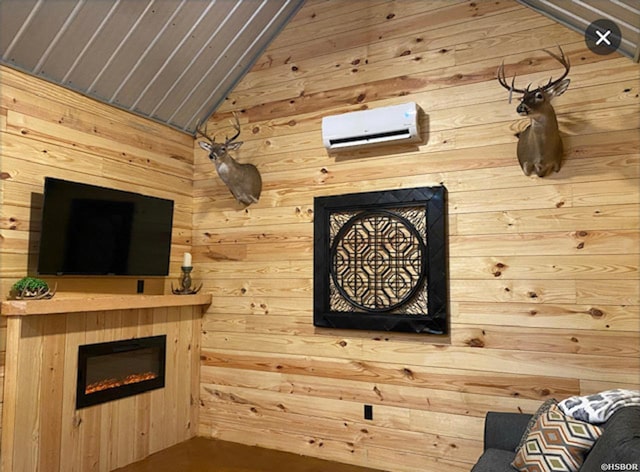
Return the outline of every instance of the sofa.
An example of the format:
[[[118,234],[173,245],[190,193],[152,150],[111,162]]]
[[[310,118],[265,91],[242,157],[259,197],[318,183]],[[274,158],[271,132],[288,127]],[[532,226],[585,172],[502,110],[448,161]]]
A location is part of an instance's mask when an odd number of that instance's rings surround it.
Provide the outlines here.
[[[640,406],[630,406],[619,409],[604,423],[596,426],[603,428],[602,433],[588,452],[579,470],[583,472],[594,472],[623,470],[636,471],[640,470]],[[484,443],[484,452],[470,472],[513,472],[518,470],[511,465],[516,456],[516,451],[533,415],[502,412],[488,412],[485,418]]]

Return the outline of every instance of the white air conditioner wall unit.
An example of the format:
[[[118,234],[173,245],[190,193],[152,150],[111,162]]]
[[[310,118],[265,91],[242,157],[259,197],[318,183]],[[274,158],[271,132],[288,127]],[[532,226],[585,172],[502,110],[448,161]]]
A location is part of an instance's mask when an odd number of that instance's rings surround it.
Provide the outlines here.
[[[403,104],[324,117],[322,121],[322,134],[324,147],[331,151],[349,150],[377,145],[416,143],[421,141],[418,112],[419,108],[415,101]]]

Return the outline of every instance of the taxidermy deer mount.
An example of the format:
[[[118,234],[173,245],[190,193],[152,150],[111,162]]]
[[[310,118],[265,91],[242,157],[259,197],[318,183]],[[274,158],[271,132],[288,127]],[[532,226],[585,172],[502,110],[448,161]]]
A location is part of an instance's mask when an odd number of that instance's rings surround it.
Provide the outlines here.
[[[231,138],[225,138],[224,144],[215,142],[215,138],[210,137],[207,133],[207,127],[203,131],[200,124],[196,128],[196,133],[207,140],[198,142],[201,148],[209,152],[209,157],[214,164],[217,172],[221,179],[232,193],[236,200],[247,206],[258,201],[260,196],[262,185],[261,175],[255,165],[246,163],[238,163],[229,153],[230,150],[236,150],[244,143],[236,140],[241,133],[239,119],[234,112],[234,120],[232,124],[236,132]]]
[[[548,83],[533,90],[529,89],[531,84],[525,89],[518,89],[514,88],[515,74],[509,86],[505,78],[504,63],[499,67],[497,75],[499,83],[509,91],[509,103],[511,103],[512,92],[522,94],[521,101],[517,108],[518,115],[530,117],[530,124],[519,136],[517,147],[517,156],[521,167],[525,175],[529,176],[533,172],[540,177],[545,177],[552,172],[559,172],[562,162],[563,149],[555,113],[550,101],[565,92],[570,82],[566,77],[570,69],[570,63],[559,46],[560,56],[547,50],[543,50],[562,64],[565,68],[564,74],[554,81],[550,78]]]

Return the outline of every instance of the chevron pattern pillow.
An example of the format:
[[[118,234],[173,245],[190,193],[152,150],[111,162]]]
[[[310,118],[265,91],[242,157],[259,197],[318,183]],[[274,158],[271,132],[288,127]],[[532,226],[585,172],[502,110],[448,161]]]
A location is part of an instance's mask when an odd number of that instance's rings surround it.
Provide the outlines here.
[[[521,472],[577,472],[580,468],[586,455],[603,432],[601,428],[565,415],[555,404],[545,413],[541,415],[536,423],[531,429],[523,445],[518,452],[511,465]]]

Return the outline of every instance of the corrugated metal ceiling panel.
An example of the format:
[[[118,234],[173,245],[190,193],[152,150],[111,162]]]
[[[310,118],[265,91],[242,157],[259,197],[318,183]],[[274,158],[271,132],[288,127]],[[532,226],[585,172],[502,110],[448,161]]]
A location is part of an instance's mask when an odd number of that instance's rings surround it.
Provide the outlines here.
[[[580,33],[584,34],[590,24],[598,19],[605,19],[613,21],[621,31],[621,43],[618,51],[638,62],[640,53],[640,2],[636,0],[518,0],[519,2],[532,8]]]
[[[100,100],[193,134],[197,123],[207,118],[225,98],[271,41],[300,7],[305,0],[0,0],[0,62],[54,82]],[[517,0],[582,33],[594,19],[607,18],[617,23],[624,34],[620,52],[638,60],[640,37],[640,8],[637,0]]]
[[[0,62],[75,90],[89,96],[193,134],[198,123],[208,118],[276,35],[301,6],[305,0],[0,0]]]

